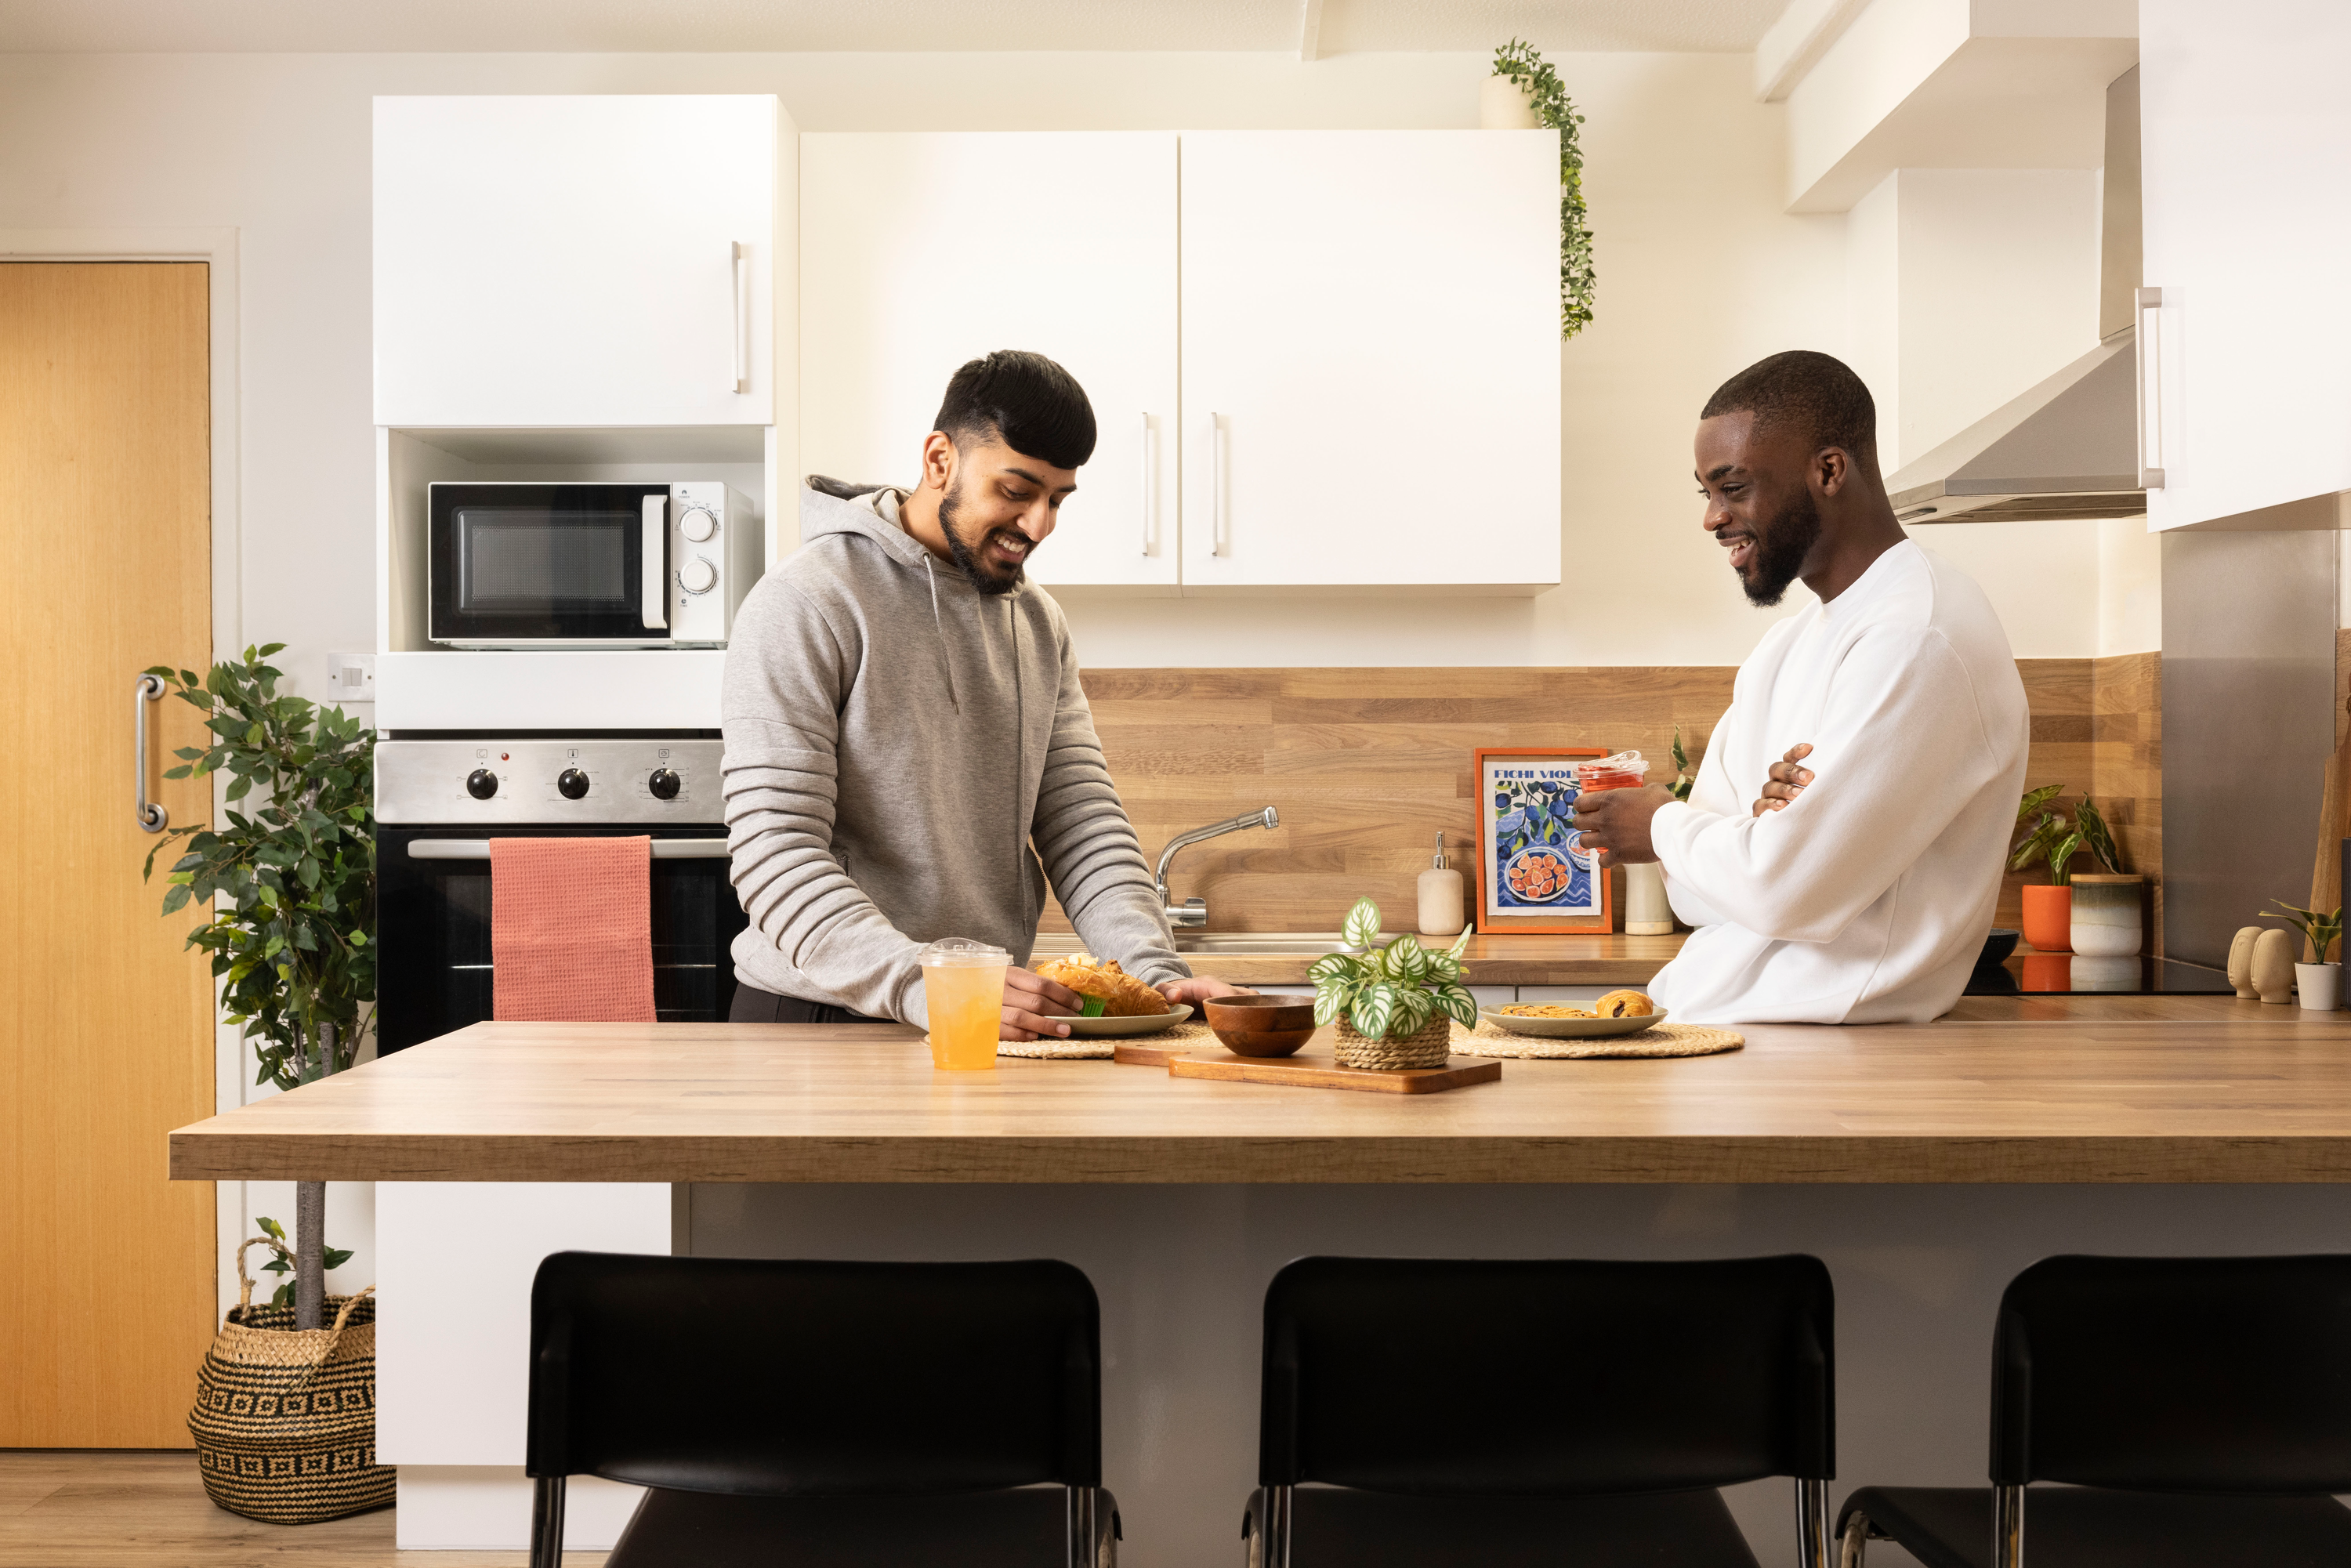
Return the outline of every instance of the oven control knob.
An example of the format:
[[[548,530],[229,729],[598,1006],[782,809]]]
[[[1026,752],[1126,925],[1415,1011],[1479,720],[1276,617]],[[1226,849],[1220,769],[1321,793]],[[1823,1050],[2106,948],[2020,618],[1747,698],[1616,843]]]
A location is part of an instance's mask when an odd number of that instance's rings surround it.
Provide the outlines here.
[[[679,775],[665,768],[653,771],[648,779],[648,789],[654,798],[664,800],[675,800],[680,792],[682,783]]]
[[[465,781],[465,787],[469,795],[475,800],[486,800],[495,796],[498,788],[498,778],[486,768],[476,768],[470,773]]]
[[[679,576],[680,585],[690,594],[705,594],[716,585],[718,579],[716,569],[705,559],[695,558],[687,561],[681,570]]]
[[[681,521],[680,529],[684,538],[692,542],[700,543],[711,539],[717,530],[717,522],[708,509],[697,507],[686,512]]]
[[[590,779],[585,773],[574,768],[567,768],[559,777],[557,783],[558,789],[567,799],[576,800],[588,795],[590,788]]]

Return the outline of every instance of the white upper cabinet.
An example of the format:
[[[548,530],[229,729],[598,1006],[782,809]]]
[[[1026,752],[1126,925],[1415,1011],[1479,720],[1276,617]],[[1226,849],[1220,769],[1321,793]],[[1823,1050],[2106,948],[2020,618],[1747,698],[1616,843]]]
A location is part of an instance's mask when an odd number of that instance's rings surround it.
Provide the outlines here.
[[[374,317],[376,423],[392,426],[582,426],[772,424],[777,417],[777,278],[789,279],[790,208],[778,200],[779,169],[789,183],[790,127],[772,96],[579,96],[378,98],[374,105]]]
[[[1064,365],[1085,389],[1096,415],[1099,441],[1030,575],[1049,586],[1094,585],[1172,591],[1177,582],[1177,139],[1174,133],[809,133],[800,138],[801,312],[800,452],[804,469],[849,480],[911,486],[949,378],[959,365],[999,348],[1034,350]]]
[[[2143,410],[2147,463],[2163,469],[2163,484],[2147,496],[2151,527],[2179,528],[2351,489],[2351,315],[2343,288],[2351,231],[2351,105],[2340,80],[2342,60],[2351,56],[2351,5],[2338,0],[2139,0],[2145,283],[2161,291],[2160,308],[2141,310],[2141,351],[2153,353],[2160,395]],[[2317,510],[2331,527],[2332,507]]]
[[[1186,132],[1182,147],[1183,548],[1186,591],[1327,585],[1531,591],[1560,582],[1561,534],[1558,140],[1552,131]]]

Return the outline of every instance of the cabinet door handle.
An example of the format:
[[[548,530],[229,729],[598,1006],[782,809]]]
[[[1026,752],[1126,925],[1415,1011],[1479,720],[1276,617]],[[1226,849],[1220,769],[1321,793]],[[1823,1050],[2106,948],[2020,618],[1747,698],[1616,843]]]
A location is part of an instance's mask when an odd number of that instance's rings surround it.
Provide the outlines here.
[[[1141,473],[1141,554],[1147,558],[1152,554],[1155,532],[1156,514],[1156,456],[1151,416],[1145,412],[1141,414],[1141,453],[1139,465]]]
[[[2134,346],[2136,361],[2138,482],[2142,489],[2162,489],[2165,485],[2165,469],[2159,461],[2151,463],[2149,458],[2163,459],[2161,391],[2162,362],[2158,334],[2161,319],[2162,290],[2158,287],[2140,287],[2135,292]]]
[[[1228,455],[1226,423],[1222,416],[1211,412],[1213,460],[1212,486],[1213,522],[1212,555],[1223,557],[1229,552],[1229,517],[1227,496],[1228,467]]]
[[[641,619],[645,629],[666,630],[666,580],[665,559],[667,497],[656,494],[643,496],[642,506],[643,536],[641,559]]]
[[[134,701],[134,797],[138,824],[147,833],[160,832],[168,825],[168,811],[163,806],[147,798],[148,758],[147,706],[163,696],[167,687],[162,678],[152,674],[141,674],[136,681]]]
[[[733,242],[732,259],[734,392],[739,395],[751,391],[748,359],[748,317],[747,248],[742,242]]]

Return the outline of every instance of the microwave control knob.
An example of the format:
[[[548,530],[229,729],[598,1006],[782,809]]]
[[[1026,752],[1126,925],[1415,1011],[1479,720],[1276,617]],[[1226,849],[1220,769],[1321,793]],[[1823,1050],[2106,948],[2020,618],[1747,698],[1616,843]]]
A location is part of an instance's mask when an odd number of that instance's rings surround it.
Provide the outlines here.
[[[711,539],[718,529],[716,520],[711,512],[705,508],[696,507],[686,512],[681,520],[680,529],[684,538],[692,542],[700,543]]]
[[[654,798],[664,800],[674,800],[680,793],[682,783],[679,776],[672,770],[664,768],[653,771],[648,779],[648,789]]]
[[[465,788],[471,797],[479,800],[488,800],[496,794],[498,787],[498,778],[486,768],[476,768],[470,773],[465,781]]]
[[[559,777],[557,783],[558,789],[567,799],[575,800],[584,798],[590,791],[590,779],[586,774],[576,768],[566,768]]]
[[[699,595],[709,591],[716,585],[718,579],[716,569],[706,559],[695,558],[687,561],[681,570],[679,576],[680,584],[687,593]]]

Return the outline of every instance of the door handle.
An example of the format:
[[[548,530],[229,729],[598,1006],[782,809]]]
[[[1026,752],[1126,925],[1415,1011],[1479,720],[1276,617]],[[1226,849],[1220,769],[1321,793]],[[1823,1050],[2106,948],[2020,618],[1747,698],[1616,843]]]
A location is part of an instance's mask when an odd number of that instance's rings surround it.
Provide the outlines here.
[[[748,361],[748,318],[747,249],[742,242],[732,242],[733,343],[734,392],[739,395],[751,391]]]
[[[2161,317],[2162,291],[2159,287],[2140,287],[2136,291],[2134,322],[2138,483],[2142,489],[2162,489],[2166,484],[2163,464],[2161,389],[2162,366],[2158,337]]]
[[[667,630],[665,556],[667,497],[650,493],[643,497],[642,506],[643,537],[641,558],[641,619],[645,629]]]
[[[139,675],[135,687],[134,703],[134,793],[137,819],[141,831],[152,833],[161,832],[168,824],[168,811],[162,805],[147,799],[148,759],[147,706],[163,696],[167,688],[162,677],[151,673]]]
[[[1229,538],[1229,517],[1227,496],[1228,470],[1228,455],[1226,423],[1222,416],[1211,412],[1213,460],[1212,486],[1213,524],[1212,556],[1228,555]]]
[[[1141,474],[1141,554],[1147,558],[1152,554],[1155,533],[1156,513],[1156,456],[1151,416],[1145,412],[1141,414],[1141,451],[1139,465]]]

